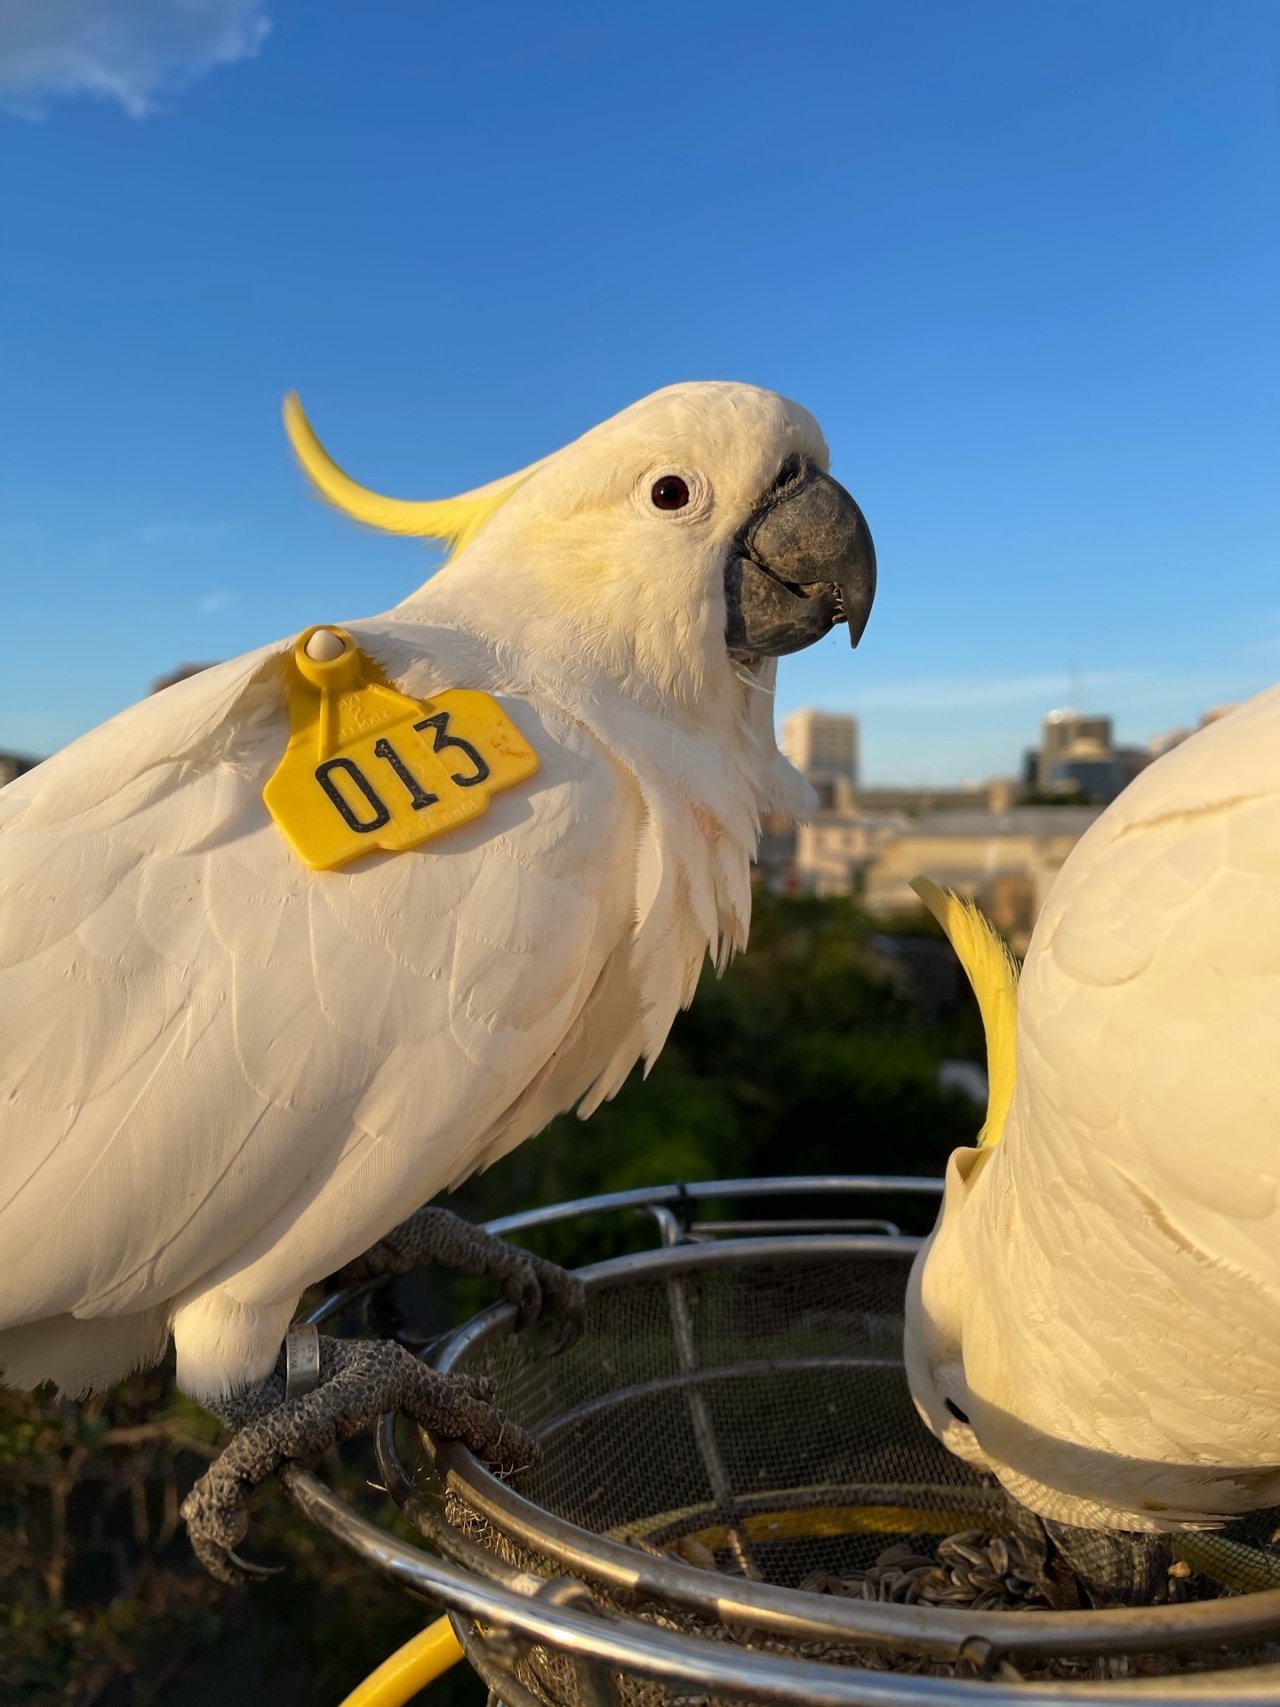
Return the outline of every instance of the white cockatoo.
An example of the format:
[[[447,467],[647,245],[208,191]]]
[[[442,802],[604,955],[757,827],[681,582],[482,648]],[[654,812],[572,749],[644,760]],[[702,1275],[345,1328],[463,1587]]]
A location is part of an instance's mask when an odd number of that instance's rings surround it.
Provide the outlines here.
[[[502,1155],[570,1106],[587,1113],[659,1050],[708,953],[721,960],[747,940],[752,858],[763,813],[804,810],[809,790],[774,746],[773,662],[846,622],[856,645],[874,597],[874,552],[857,504],[828,474],[824,437],[807,411],[765,389],[699,382],[657,392],[521,473],[445,502],[390,501],[358,487],[327,458],[293,398],[285,422],[302,465],[328,500],[364,523],[449,542],[452,560],[387,614],[286,639],[202,672],[121,713],[0,792],[0,989],[4,1042],[0,1123],[0,1367],[7,1382],[84,1393],[158,1359],[172,1333],[180,1388],[215,1407],[269,1378],[302,1290],[380,1242],[411,1210]],[[313,870],[263,799],[299,725],[291,697],[345,659],[419,708],[445,694],[480,695],[535,767],[431,840]],[[381,794],[406,812],[436,803],[429,776],[452,769],[452,801],[489,769],[462,713],[414,748],[390,749]],[[312,815],[335,809],[359,832],[387,809],[364,781],[364,801],[312,753],[304,765]],[[493,1450],[490,1409],[477,1398],[453,1430]],[[215,1562],[244,1524],[202,1513]],[[281,1457],[240,1461],[228,1504]],[[386,1381],[365,1404],[386,1408]]]
[[[1205,1526],[1280,1503],[1280,688],[1273,688],[1213,723],[1148,768],[1094,824],[1063,865],[1036,925],[1019,982],[999,941],[967,904],[924,883],[919,890],[947,928],[979,995],[988,1042],[991,1094],[980,1143],[950,1157],[940,1220],[912,1271],[905,1352],[914,1399],[928,1426],[961,1457],[994,1473],[1009,1492],[1043,1518],[1079,1529],[1148,1532]]]

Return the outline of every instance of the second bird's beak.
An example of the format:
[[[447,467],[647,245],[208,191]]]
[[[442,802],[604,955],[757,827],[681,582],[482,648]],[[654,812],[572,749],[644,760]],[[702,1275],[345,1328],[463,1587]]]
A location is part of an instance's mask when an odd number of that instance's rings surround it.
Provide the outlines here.
[[[735,539],[725,571],[726,641],[729,651],[739,658],[785,655],[808,647],[841,622],[848,623],[851,643],[856,647],[869,619],[876,588],[876,558],[870,533],[859,506],[843,487],[807,460],[786,469]]]

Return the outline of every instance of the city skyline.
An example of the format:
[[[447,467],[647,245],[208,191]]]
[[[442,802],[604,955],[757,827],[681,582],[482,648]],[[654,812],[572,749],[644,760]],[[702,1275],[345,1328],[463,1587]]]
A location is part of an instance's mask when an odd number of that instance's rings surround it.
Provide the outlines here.
[[[969,678],[893,685],[882,694],[869,694],[867,706],[823,704],[824,712],[846,711],[859,718],[862,768],[868,786],[982,783],[1017,771],[1023,751],[1035,743],[1043,718],[1054,711],[1071,710],[1113,718],[1117,745],[1144,747],[1177,730],[1195,731],[1203,714],[1221,703],[1236,704],[1280,681],[1280,640],[1276,641],[1274,667],[1206,670],[1168,682],[1156,668],[1108,672],[1093,693],[1070,697],[1079,680],[1075,672],[1029,678]],[[910,710],[899,702],[918,690],[919,702]],[[1056,685],[1062,690],[1056,700],[1042,696]],[[887,729],[881,719],[897,718],[896,725]]]
[[[1143,771],[1196,732],[1237,709],[1232,703],[1206,707],[1191,726],[1172,728],[1142,748],[1117,740],[1111,716],[1059,707],[1042,717],[1035,745],[1024,749],[1016,772],[959,787],[878,787],[858,782],[859,723],[855,717],[806,707],[784,720],[783,749],[816,789],[817,807],[807,822],[792,827],[782,820],[769,822],[758,860],[759,880],[777,892],[830,896],[854,894],[871,914],[892,917],[917,910],[916,879],[923,873],[974,900],[1019,954],[1026,950],[1035,921],[1062,866],[1082,836]]]

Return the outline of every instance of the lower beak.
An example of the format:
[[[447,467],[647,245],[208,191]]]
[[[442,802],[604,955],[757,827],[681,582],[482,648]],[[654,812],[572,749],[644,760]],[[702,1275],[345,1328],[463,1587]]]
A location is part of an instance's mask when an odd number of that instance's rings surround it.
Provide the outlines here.
[[[778,656],[798,651],[814,643],[842,621],[848,624],[851,644],[857,646],[869,619],[876,588],[876,554],[864,516],[849,492],[810,463],[804,463],[768,495],[738,535],[725,570],[728,650],[739,657]]]

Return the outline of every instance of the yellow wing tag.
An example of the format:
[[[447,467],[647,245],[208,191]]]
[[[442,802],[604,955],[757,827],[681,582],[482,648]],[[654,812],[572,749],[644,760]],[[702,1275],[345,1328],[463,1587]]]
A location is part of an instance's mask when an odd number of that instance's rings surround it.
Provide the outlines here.
[[[482,814],[493,792],[525,780],[538,770],[538,757],[489,694],[455,689],[421,702],[395,691],[344,629],[324,625],[304,631],[287,660],[290,736],[284,757],[263,791],[266,808],[299,858],[312,869],[329,870],[375,850],[400,851],[413,848]]]

